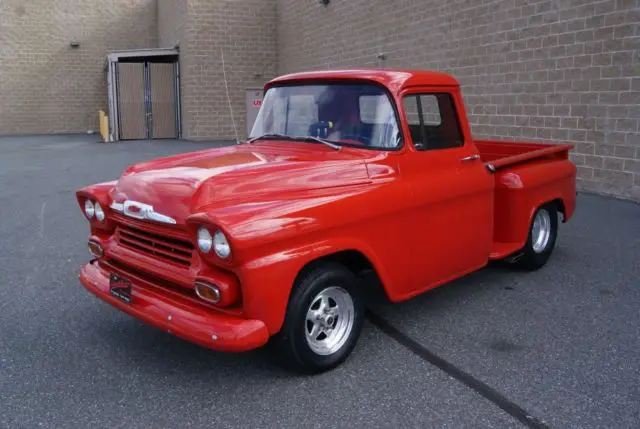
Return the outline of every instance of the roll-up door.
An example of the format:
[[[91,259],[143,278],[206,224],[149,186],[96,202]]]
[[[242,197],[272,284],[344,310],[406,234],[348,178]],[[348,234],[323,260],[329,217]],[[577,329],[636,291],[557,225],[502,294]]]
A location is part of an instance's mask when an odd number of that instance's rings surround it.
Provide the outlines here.
[[[119,138],[123,140],[140,139],[145,139],[148,137],[147,114],[147,109],[145,103],[145,95],[146,91],[145,78],[145,63],[117,63],[117,82],[118,94]]]
[[[173,63],[149,63],[150,97],[151,103],[151,138],[177,138],[176,115],[176,92],[175,67]]]

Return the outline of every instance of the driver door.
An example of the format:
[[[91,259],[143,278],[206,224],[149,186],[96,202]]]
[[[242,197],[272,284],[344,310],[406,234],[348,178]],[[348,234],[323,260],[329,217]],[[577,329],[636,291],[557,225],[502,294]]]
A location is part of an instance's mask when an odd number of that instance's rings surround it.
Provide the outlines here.
[[[415,89],[403,95],[403,106],[409,131],[406,141],[411,146],[403,157],[403,173],[408,181],[412,198],[410,213],[411,237],[411,261],[414,278],[407,292],[408,296],[430,288],[486,265],[491,247],[493,231],[493,177],[487,172],[467,131],[463,130],[457,113],[462,106],[459,94],[441,90]]]

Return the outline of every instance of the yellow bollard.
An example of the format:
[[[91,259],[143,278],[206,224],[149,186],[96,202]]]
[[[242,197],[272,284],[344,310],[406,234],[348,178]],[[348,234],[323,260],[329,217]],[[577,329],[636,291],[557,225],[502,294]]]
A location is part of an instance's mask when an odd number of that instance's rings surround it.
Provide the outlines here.
[[[108,142],[109,140],[109,126],[108,117],[104,111],[100,110],[99,113],[99,117],[100,133],[102,137],[103,142]]]

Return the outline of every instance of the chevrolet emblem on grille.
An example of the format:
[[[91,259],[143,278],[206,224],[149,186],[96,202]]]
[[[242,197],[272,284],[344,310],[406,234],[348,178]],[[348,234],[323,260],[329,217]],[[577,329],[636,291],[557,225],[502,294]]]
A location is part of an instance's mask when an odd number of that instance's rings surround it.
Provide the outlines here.
[[[110,208],[115,211],[136,219],[148,220],[170,224],[176,224],[176,220],[168,216],[155,212],[153,207],[150,205],[135,201],[127,200],[122,203],[111,202]]]

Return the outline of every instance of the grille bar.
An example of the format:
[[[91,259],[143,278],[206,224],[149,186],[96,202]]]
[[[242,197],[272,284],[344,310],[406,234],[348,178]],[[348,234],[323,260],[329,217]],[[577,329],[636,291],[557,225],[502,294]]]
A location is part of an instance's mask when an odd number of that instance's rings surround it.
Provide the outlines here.
[[[165,236],[120,224],[117,229],[118,242],[122,246],[154,257],[158,259],[170,262],[187,267],[191,265],[194,248],[192,244],[188,241]]]
[[[173,245],[167,245],[153,239],[146,238],[140,235],[130,233],[130,232],[125,230],[121,230],[120,233],[121,239],[136,242],[142,245],[143,243],[148,246],[150,246],[149,250],[156,250],[162,253],[166,252],[167,255],[172,256],[183,256],[189,258],[191,257],[191,251],[182,249]]]
[[[155,240],[167,243],[170,246],[183,251],[190,254],[194,249],[193,245],[188,241],[170,237],[161,235],[126,225],[120,225],[120,229],[130,235],[135,236],[140,239],[147,240]]]
[[[161,250],[160,246],[152,244],[150,245],[139,242],[129,240],[126,238],[121,236],[120,243],[125,246],[133,247],[146,253],[154,254],[154,255],[162,257],[173,260],[178,263],[184,264],[184,263],[188,264],[190,259],[188,256],[187,259],[177,256],[166,251]]]

